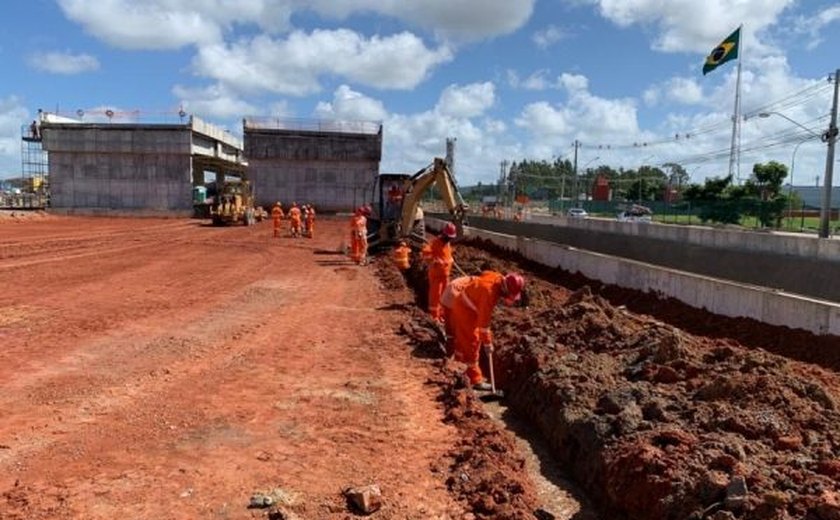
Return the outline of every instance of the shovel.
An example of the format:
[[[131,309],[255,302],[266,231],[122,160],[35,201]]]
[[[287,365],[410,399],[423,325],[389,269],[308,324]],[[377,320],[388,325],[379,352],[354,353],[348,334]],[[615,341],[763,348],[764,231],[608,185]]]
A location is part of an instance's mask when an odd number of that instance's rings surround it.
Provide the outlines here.
[[[500,390],[496,390],[493,362],[493,349],[485,349],[488,356],[491,387],[491,393],[483,395],[478,398],[483,402],[492,402],[499,401],[504,398],[504,393]]]

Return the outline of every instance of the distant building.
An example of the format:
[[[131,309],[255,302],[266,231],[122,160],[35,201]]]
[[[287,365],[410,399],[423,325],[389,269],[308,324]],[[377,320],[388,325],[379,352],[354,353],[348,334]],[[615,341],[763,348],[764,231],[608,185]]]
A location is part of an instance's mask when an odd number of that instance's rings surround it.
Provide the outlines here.
[[[594,183],[593,187],[592,200],[597,201],[608,201],[612,199],[612,193],[608,178],[603,175],[598,175]]]
[[[797,186],[793,185],[792,191],[797,194],[799,198],[804,204],[805,208],[810,209],[820,209],[822,206],[822,200],[824,189],[822,186]],[[831,191],[831,208],[840,208],[840,187],[834,186]],[[790,185],[784,185],[782,191],[786,195],[790,189]]]

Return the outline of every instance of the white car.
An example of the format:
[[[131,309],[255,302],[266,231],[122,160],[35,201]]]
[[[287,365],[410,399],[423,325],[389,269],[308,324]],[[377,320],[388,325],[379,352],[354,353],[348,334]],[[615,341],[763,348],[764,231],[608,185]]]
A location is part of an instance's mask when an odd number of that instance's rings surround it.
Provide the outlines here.
[[[567,213],[569,218],[588,218],[588,213],[584,209],[580,208],[570,208]]]
[[[618,214],[617,219],[622,222],[629,222],[650,223],[652,220],[650,215],[646,214],[640,214],[626,211]]]

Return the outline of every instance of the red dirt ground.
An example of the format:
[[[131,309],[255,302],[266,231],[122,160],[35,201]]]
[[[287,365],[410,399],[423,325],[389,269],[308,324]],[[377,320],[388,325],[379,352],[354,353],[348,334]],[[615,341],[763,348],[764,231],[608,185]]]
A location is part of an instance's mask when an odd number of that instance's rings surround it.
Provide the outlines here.
[[[321,219],[317,239],[270,239],[270,226],[215,228],[190,220],[59,217],[41,214],[38,218],[6,218],[0,225],[0,465],[0,520],[149,518],[350,518],[343,489],[376,482],[383,491],[383,506],[376,519],[529,518],[535,506],[532,490],[506,435],[494,429],[466,392],[454,391],[441,361],[412,348],[399,331],[412,314],[411,295],[404,286],[382,291],[375,267],[359,268],[336,253],[346,229],[346,222]],[[273,493],[283,509],[248,509],[252,494]]]
[[[546,519],[511,435],[492,420],[458,376],[462,368],[440,358],[436,338],[422,310],[422,274],[409,273],[418,301],[385,257],[362,269],[335,252],[344,238],[346,222],[321,219],[317,239],[270,239],[270,226],[216,228],[185,220],[58,217],[34,213],[0,220],[0,520],[71,518],[298,518],[341,519],[354,517],[341,493],[348,487],[376,483],[382,488],[383,506],[374,519]],[[840,340],[716,316],[650,295],[603,286],[565,272],[542,268],[494,248],[457,245],[459,267],[473,274],[486,262],[527,272],[529,307],[500,310],[496,317],[497,374],[509,407],[542,432],[555,451],[554,463],[574,475],[610,518],[659,519],[832,520],[840,518],[840,361]],[[271,494],[280,504],[272,509],[248,509],[253,494]],[[591,518],[588,510],[566,518]]]

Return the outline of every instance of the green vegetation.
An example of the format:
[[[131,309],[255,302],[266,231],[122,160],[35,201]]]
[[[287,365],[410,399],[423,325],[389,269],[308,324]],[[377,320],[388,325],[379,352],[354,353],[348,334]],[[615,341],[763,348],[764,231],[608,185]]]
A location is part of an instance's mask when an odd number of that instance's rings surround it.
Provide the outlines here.
[[[783,192],[782,185],[788,174],[788,167],[775,161],[754,164],[749,180],[737,186],[730,176],[708,178],[701,184],[691,184],[688,173],[680,164],[671,163],[655,166],[644,165],[636,169],[614,169],[606,165],[579,169],[576,177],[573,163],[567,159],[557,159],[552,162],[525,160],[512,163],[506,175],[502,175],[496,184],[474,186],[464,190],[469,201],[477,202],[488,196],[495,196],[505,205],[512,205],[517,197],[527,197],[531,202],[546,201],[551,212],[560,213],[573,206],[581,206],[594,216],[613,217],[631,204],[640,204],[649,207],[653,212],[655,221],[680,224],[729,224],[755,228],[775,228],[785,230],[807,230],[816,226],[817,217],[811,215],[799,216],[802,203],[795,194],[793,199]],[[601,176],[609,182],[611,201],[590,200],[597,180]]]

